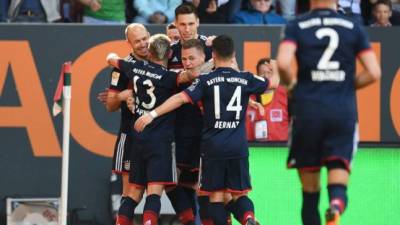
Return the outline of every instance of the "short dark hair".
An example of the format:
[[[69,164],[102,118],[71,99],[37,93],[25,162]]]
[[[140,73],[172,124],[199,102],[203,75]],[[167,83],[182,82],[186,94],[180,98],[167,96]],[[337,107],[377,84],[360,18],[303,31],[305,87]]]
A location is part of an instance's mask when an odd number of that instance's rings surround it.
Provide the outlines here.
[[[189,2],[184,2],[175,9],[175,19],[178,18],[179,15],[184,14],[191,14],[193,13],[198,19],[198,13],[196,7],[193,3]]]
[[[259,68],[260,66],[264,64],[270,64],[271,58],[266,57],[264,58],[260,58],[258,62],[257,63],[256,68],[258,74]]]
[[[212,42],[212,49],[213,51],[219,58],[224,59],[229,59],[233,57],[234,53],[234,43],[232,38],[227,35],[218,35]]]
[[[185,41],[182,45],[182,49],[196,48],[198,50],[202,52],[204,52],[205,46],[204,48],[204,44],[201,40],[197,39],[192,39]]]
[[[392,9],[392,2],[389,0],[378,0],[373,6],[374,11],[376,7],[381,4],[388,6],[391,11]]]
[[[177,28],[174,23],[169,23],[166,28],[167,30],[176,29]]]

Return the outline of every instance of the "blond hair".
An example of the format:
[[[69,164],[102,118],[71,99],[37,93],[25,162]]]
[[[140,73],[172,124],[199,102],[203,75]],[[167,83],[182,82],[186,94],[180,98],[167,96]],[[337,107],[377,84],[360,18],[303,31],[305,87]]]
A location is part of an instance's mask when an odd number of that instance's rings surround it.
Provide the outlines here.
[[[157,60],[159,61],[162,60],[166,60],[168,57],[168,53],[170,49],[170,45],[171,41],[169,37],[167,35],[163,34],[154,34],[156,35],[152,35],[149,40],[149,51],[152,56]]]

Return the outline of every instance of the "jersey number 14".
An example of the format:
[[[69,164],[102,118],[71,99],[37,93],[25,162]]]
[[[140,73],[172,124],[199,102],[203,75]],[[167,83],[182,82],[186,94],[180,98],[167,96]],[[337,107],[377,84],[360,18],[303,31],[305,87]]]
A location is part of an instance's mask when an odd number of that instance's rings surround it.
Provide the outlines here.
[[[226,111],[232,111],[236,112],[235,119],[238,120],[240,119],[240,113],[242,109],[241,100],[241,86],[237,86],[227,106],[226,107]],[[215,119],[219,119],[221,118],[220,103],[220,89],[219,85],[215,85],[214,88],[214,105]]]

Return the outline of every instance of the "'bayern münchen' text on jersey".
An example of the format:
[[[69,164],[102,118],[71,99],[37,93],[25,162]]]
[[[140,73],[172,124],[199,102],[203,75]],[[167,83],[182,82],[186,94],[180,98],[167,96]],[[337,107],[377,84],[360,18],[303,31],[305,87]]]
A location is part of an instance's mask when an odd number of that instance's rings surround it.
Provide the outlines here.
[[[210,159],[224,159],[245,157],[248,156],[248,147],[246,138],[245,123],[245,116],[250,94],[262,94],[266,89],[268,85],[268,81],[247,72],[239,72],[231,68],[226,68],[220,67],[214,71],[201,76],[193,82],[191,86],[184,91],[191,100],[193,102],[201,101],[204,108],[203,124],[201,148],[203,156]]]
[[[293,98],[291,104],[293,116],[300,117],[318,117],[357,118],[355,88],[354,84],[355,76],[355,61],[357,56],[363,52],[370,49],[369,41],[366,33],[360,25],[347,16],[339,14],[336,11],[328,9],[316,9],[305,15],[295,19],[286,25],[284,41],[293,42],[297,47],[296,57],[298,65],[298,80],[293,93]]]

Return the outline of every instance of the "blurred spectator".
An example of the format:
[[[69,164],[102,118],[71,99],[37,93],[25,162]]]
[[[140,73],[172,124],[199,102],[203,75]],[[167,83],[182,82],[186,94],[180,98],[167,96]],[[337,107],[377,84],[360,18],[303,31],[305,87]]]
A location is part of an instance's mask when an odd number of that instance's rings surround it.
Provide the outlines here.
[[[137,11],[134,7],[133,4],[135,0],[125,0],[125,11],[126,23],[128,24],[133,22],[135,17],[137,16]]]
[[[372,13],[373,15],[374,21],[375,22],[370,25],[373,27],[391,27],[392,25],[389,20],[392,15],[392,6],[390,1],[388,0],[379,0],[374,4]]]
[[[277,7],[281,13],[281,14],[286,20],[290,20],[295,18],[296,14],[296,12],[297,0],[275,0],[274,2]]]
[[[364,24],[364,22],[363,18],[361,14],[361,9],[360,0],[338,0],[338,11],[346,15],[353,17],[354,19],[355,20],[362,24]]]
[[[3,0],[5,1],[0,1],[0,22],[6,22],[7,20],[7,10],[9,7],[9,0]]]
[[[60,1],[50,0],[11,0],[8,10],[8,20],[11,22],[37,22],[41,23],[52,22],[61,19],[60,10]]]
[[[265,111],[264,115],[260,115],[257,111],[249,107],[247,113],[247,119],[246,124],[249,141],[255,140],[258,141],[286,141],[288,137],[288,132],[289,120],[287,106],[287,92],[285,88],[279,85],[277,89],[273,90],[268,90],[260,96],[256,96],[256,100],[264,106]],[[258,75],[265,78],[270,78],[273,73],[277,73],[276,61],[269,58],[261,58],[258,62],[256,67]]]
[[[272,4],[271,0],[250,0],[250,7],[248,10],[244,10],[237,13],[234,18],[234,23],[247,24],[285,24],[286,20],[285,19],[274,12],[271,11],[271,4]]]
[[[180,35],[178,30],[174,23],[169,23],[171,24],[168,24],[166,28],[166,32],[167,36],[171,39],[171,44],[180,40]]]
[[[197,8],[198,13],[199,17],[201,23],[228,23],[232,22],[235,14],[240,10],[241,6],[241,0],[190,0],[186,2],[192,2]]]
[[[377,0],[371,0],[367,1],[362,1],[363,13],[364,20],[369,24],[375,23],[373,11],[374,5],[379,1]],[[390,18],[390,23],[393,25],[391,26],[396,26],[400,25],[400,0],[386,0],[390,2],[391,2],[392,10],[392,14]]]
[[[125,24],[125,5],[124,0],[78,0],[85,5],[84,10],[83,19],[83,23],[92,24]]]
[[[144,24],[149,23],[158,24],[171,23],[174,19],[174,12],[176,7],[182,3],[182,0],[167,0],[169,1],[161,0],[134,0],[134,8],[138,11],[138,15],[134,19],[135,22]]]

